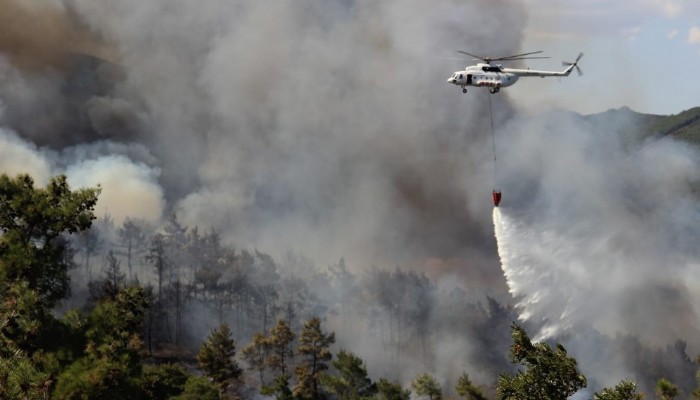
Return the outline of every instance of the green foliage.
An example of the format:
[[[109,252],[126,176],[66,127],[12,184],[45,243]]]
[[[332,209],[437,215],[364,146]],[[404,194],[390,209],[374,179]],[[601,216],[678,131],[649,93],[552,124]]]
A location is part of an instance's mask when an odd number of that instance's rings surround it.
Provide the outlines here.
[[[700,106],[684,111],[675,115],[665,116],[660,119],[646,128],[656,135],[663,136],[670,135],[677,138],[688,141],[695,144],[700,144]]]
[[[51,381],[48,374],[40,372],[27,358],[18,358],[6,359],[0,358],[0,399],[18,399],[37,400],[47,398]]]
[[[296,335],[291,330],[285,321],[280,319],[277,323],[276,326],[271,329],[269,335],[265,340],[267,348],[271,351],[268,360],[268,364],[273,371],[279,371],[279,374],[286,375],[288,370],[288,363],[293,356],[293,352],[290,347]]]
[[[403,389],[399,383],[389,381],[384,378],[380,378],[379,382],[377,384],[378,398],[385,400],[408,400],[410,397],[411,391],[407,389]]]
[[[266,356],[268,351],[267,346],[268,342],[266,337],[260,333],[256,333],[253,338],[252,342],[243,348],[241,350],[242,357],[247,362],[249,371],[254,371],[258,373],[261,387],[265,385],[264,375],[267,364],[267,358]]]
[[[140,387],[143,393],[143,398],[151,400],[167,400],[174,396],[182,393],[189,376],[184,367],[178,364],[163,364],[161,365],[148,365],[144,366],[142,375],[140,379]]]
[[[322,399],[321,394],[318,389],[318,379],[315,379],[309,367],[305,366],[299,366],[295,368],[295,374],[298,381],[292,390],[293,398],[301,400],[317,400]]]
[[[56,344],[51,337],[51,327],[55,320],[51,312],[56,303],[67,295],[69,288],[68,270],[71,265],[67,242],[61,235],[87,229],[94,218],[93,209],[100,189],[82,189],[71,193],[64,176],[54,177],[45,189],[35,188],[32,178],[27,175],[21,175],[14,179],[2,174],[0,178],[0,358],[18,352],[29,355],[39,348]]]
[[[137,398],[140,392],[138,377],[140,371],[134,370],[132,363],[127,354],[121,354],[111,358],[106,356],[98,358],[84,357],[69,366],[57,379],[56,389],[52,398],[69,400],[86,399],[118,399]]]
[[[276,376],[272,384],[263,386],[261,390],[261,394],[268,396],[272,396],[279,400],[293,400],[292,392],[289,388],[289,375],[281,374]]]
[[[236,350],[236,345],[228,326],[225,322],[219,328],[212,331],[209,336],[201,346],[199,351],[198,358],[200,366],[206,375],[209,377],[221,388],[222,392],[228,387],[230,380],[239,377],[242,372],[234,358]]]
[[[306,399],[315,400],[323,398],[320,388],[320,382],[323,371],[327,370],[328,366],[327,362],[331,360],[332,355],[328,347],[335,342],[335,335],[333,332],[326,334],[322,332],[320,318],[312,318],[304,324],[300,337],[297,351],[303,358],[302,363],[295,370],[297,377],[297,384],[293,390],[294,397],[301,399]]]
[[[37,292],[31,289],[28,282],[23,281],[6,285],[7,291],[0,295],[4,299],[0,299],[0,350],[0,356],[9,357],[19,351],[23,354],[34,351],[39,345],[37,338],[45,327],[51,320],[48,310],[42,305]]]
[[[636,382],[628,380],[623,380],[612,389],[608,388],[603,389],[600,393],[594,393],[594,400],[642,400],[644,396],[636,391]]]
[[[204,377],[190,376],[187,380],[184,391],[181,395],[169,398],[171,400],[220,400],[221,398],[218,386],[214,384]]]
[[[115,299],[102,301],[93,310],[88,318],[89,326],[87,333],[88,340],[94,344],[109,346],[104,350],[108,353],[125,349],[138,350],[139,341],[139,335],[141,331],[144,315],[150,304],[144,289],[139,286],[132,286],[119,291]]]
[[[462,397],[468,400],[487,400],[486,396],[483,394],[483,390],[479,387],[474,385],[471,381],[467,373],[465,371],[459,378],[456,387],[456,392]]]
[[[656,387],[656,394],[658,399],[663,400],[672,400],[679,394],[679,390],[677,386],[665,378],[662,378],[658,380]]]
[[[100,300],[106,298],[115,299],[120,291],[126,286],[126,279],[125,274],[121,273],[120,262],[116,257],[112,251],[109,251],[106,257],[107,265],[106,275],[104,279],[89,283],[89,288],[91,293],[91,297],[95,300]]]
[[[143,347],[139,335],[145,311],[149,305],[143,288],[135,286],[122,289],[114,299],[106,298],[95,307],[88,317],[84,327],[87,343],[85,355],[74,362],[57,377],[55,398],[64,399],[135,398],[140,392],[142,370],[138,351]],[[69,320],[75,320],[74,316]]]
[[[528,369],[520,371],[513,375],[503,373],[499,378],[497,390],[499,399],[540,400],[564,400],[586,386],[587,382],[585,377],[578,371],[576,360],[568,356],[564,347],[557,343],[555,351],[546,343],[533,344],[524,329],[513,322],[512,329],[513,342],[510,354],[511,362],[523,364]]]
[[[71,192],[65,176],[59,176],[52,179],[44,189],[34,187],[33,179],[27,175],[21,175],[13,179],[1,174],[0,179],[0,254],[0,286],[0,293],[7,293],[9,286],[16,282],[26,282],[30,290],[35,292],[41,305],[47,309],[51,308],[69,292],[67,271],[70,266],[66,256],[66,242],[59,237],[64,233],[75,233],[89,228],[94,218],[93,211],[100,189],[82,189]]]
[[[342,350],[337,355],[337,359],[332,362],[333,366],[339,375],[334,376],[328,375],[324,376],[323,381],[324,386],[340,400],[346,400],[367,399],[373,396],[377,391],[376,385],[374,385],[368,377],[366,368],[362,360],[352,353],[348,353]]]
[[[100,188],[71,191],[64,176],[54,177],[45,188],[35,188],[32,178],[27,175],[11,178],[3,174],[0,178],[0,398],[47,399],[51,386],[50,374],[58,373],[62,367],[61,363],[71,361],[77,348],[83,343],[78,329],[63,321],[58,321],[52,314],[53,307],[69,293],[68,270],[71,266],[69,244],[62,235],[88,229],[94,218],[93,211]],[[56,355],[46,352],[58,350]],[[63,344],[68,350],[59,350]]]
[[[411,384],[412,389],[420,396],[427,396],[431,400],[442,400],[442,391],[439,384],[435,378],[429,374],[425,373],[418,376],[416,378]]]

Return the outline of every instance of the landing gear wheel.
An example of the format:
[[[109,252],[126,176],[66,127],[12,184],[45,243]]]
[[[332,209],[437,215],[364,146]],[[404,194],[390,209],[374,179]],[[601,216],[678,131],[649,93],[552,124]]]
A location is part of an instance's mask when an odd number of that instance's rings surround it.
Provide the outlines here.
[[[499,92],[500,88],[496,87],[492,88],[490,90],[491,95],[492,94],[494,94]]]
[[[465,93],[467,93],[467,89],[465,88],[463,88],[462,92]]]

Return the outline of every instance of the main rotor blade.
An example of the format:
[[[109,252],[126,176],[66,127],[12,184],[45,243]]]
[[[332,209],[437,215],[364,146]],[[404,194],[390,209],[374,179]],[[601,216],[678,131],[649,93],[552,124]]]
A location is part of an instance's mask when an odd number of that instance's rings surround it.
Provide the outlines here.
[[[479,56],[463,51],[459,50],[456,52],[460,53],[474,57],[478,59],[483,60],[486,58],[484,57]]]
[[[492,59],[494,60],[501,61],[499,60],[506,61],[520,60],[535,59],[548,59],[551,57],[520,57],[518,58],[510,58],[503,60],[505,59]]]
[[[519,54],[503,57],[496,58],[486,57],[479,56],[465,51],[457,50],[458,53],[464,54],[486,62],[497,61],[509,61],[531,59],[547,59],[551,57],[527,57],[527,56],[544,52],[542,51],[538,51]]]
[[[515,58],[529,55],[542,53],[544,51],[534,51],[536,52],[531,52],[519,54],[498,58],[494,58],[494,60],[503,60]]]

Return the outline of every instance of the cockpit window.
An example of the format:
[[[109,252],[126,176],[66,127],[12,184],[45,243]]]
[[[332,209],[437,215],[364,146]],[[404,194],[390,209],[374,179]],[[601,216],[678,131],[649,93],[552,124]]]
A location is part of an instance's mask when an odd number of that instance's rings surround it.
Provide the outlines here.
[[[463,79],[463,74],[460,74],[459,77],[459,79]]]

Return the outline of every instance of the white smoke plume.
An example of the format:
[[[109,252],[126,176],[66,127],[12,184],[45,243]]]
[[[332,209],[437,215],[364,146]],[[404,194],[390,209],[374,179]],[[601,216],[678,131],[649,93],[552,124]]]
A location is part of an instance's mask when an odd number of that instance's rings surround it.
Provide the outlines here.
[[[13,176],[22,173],[30,174],[38,184],[47,184],[51,176],[51,166],[46,157],[36,146],[21,139],[13,132],[9,130],[0,128],[0,172]]]
[[[111,217],[115,223],[121,224],[126,217],[133,217],[155,222],[160,220],[165,206],[163,192],[158,182],[159,169],[140,160],[139,156],[146,159],[151,158],[146,151],[138,146],[129,147],[107,142],[99,142],[92,145],[67,148],[61,153],[35,145],[20,138],[12,130],[0,128],[0,173],[12,176],[19,174],[29,174],[39,187],[46,185],[51,177],[60,174],[65,174],[70,185],[74,188],[101,186],[102,191],[95,209],[97,217]]]
[[[493,211],[494,224],[502,266],[511,292],[518,301],[522,318],[544,324],[538,336],[544,338],[574,332],[576,328],[591,326],[607,334],[635,334],[647,341],[659,345],[681,338],[697,337],[698,323],[696,304],[697,282],[687,277],[697,275],[697,252],[694,245],[699,234],[695,226],[700,210],[690,188],[698,182],[700,162],[697,153],[686,145],[672,140],[651,141],[626,149],[615,132],[598,132],[570,115],[550,115],[537,121],[519,120],[504,127],[501,134],[508,135],[505,187],[509,188],[503,209]],[[700,344],[691,340],[694,350]]]
[[[164,208],[164,201],[162,189],[157,182],[159,171],[144,164],[136,163],[123,156],[110,155],[86,160],[71,165],[66,171],[71,186],[78,187],[90,187],[101,186],[101,191],[95,211],[98,216],[110,216],[118,226],[128,217],[138,218],[154,222],[159,221]]]

